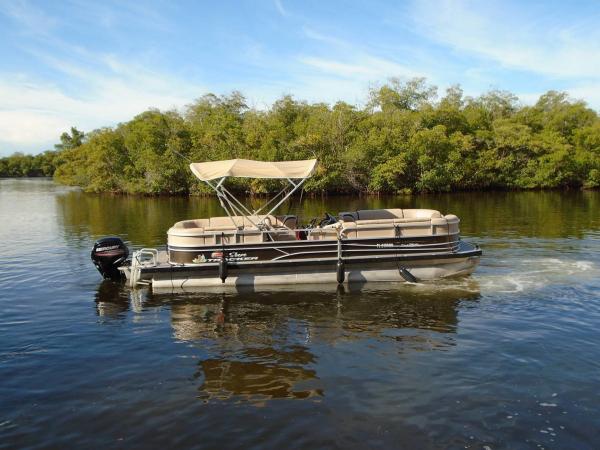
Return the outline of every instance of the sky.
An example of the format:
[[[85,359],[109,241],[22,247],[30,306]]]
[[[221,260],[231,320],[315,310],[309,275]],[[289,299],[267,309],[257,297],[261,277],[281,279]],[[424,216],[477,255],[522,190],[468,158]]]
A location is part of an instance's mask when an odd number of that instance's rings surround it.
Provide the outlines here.
[[[148,108],[181,109],[209,91],[220,95],[239,89],[254,108],[267,108],[276,99],[289,94],[300,100],[365,104],[369,90],[394,76],[403,79],[422,77],[442,90],[459,83],[467,95],[475,96],[492,89],[505,89],[518,95],[524,105],[534,103],[539,95],[551,89],[565,91],[600,111],[600,5],[596,2],[486,0],[475,2],[457,0],[415,1],[256,0],[252,1],[109,0],[97,1],[69,0],[58,1],[0,0],[0,156],[19,151],[34,154],[53,147],[61,133],[73,126],[86,131],[123,122]]]

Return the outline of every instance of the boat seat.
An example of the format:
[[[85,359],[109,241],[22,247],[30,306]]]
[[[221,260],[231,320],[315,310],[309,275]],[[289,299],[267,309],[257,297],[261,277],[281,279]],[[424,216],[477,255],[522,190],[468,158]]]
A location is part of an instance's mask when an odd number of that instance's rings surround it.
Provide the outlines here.
[[[346,222],[350,221],[365,220],[390,219],[403,218],[403,210],[398,208],[393,209],[383,209],[363,210],[359,210],[351,212],[340,212],[339,215],[340,220]]]
[[[310,230],[307,236],[307,240],[326,240],[337,239],[338,233],[337,229],[332,227],[333,228],[317,228]]]
[[[345,222],[353,222],[357,221],[356,212],[339,212],[338,217],[340,221]]]
[[[396,225],[394,223],[394,219],[390,219],[386,220],[359,220],[353,223],[351,227],[344,227],[343,232],[347,237],[349,233],[354,233],[356,238],[392,237],[397,235]]]
[[[342,232],[345,237],[350,238],[363,238],[409,236],[431,235],[442,228],[432,226],[432,219],[442,217],[439,211],[424,209],[404,209],[395,208],[391,209],[360,210],[353,212],[340,212],[340,218],[343,228]]]
[[[227,227],[229,228],[233,227],[234,229],[239,228],[244,228],[244,220],[243,216],[225,216],[223,217],[213,217],[209,218],[209,227],[207,228],[216,229],[223,227]]]
[[[225,226],[213,226],[207,227],[203,229],[204,232],[219,231],[238,231],[239,229],[232,224],[228,226],[224,225]]]
[[[442,216],[439,211],[428,209],[403,209],[395,208],[393,209],[383,209],[359,210],[352,212],[340,212],[339,215],[340,221],[349,222],[363,220],[380,220],[403,219],[424,219],[441,218]]]
[[[296,229],[298,224],[298,220],[297,216],[293,215],[278,215],[280,216],[275,216],[276,218],[276,223],[279,224],[284,227],[291,229]]]
[[[264,233],[265,236],[265,240],[280,241],[293,241],[297,240],[295,232],[289,229],[285,228],[275,228]]]
[[[209,226],[209,219],[195,219],[193,220],[186,220],[178,222],[173,225],[172,229],[182,229],[186,230],[195,229],[202,229]]]
[[[198,219],[181,221],[174,224],[170,229],[179,231],[184,230],[211,231],[225,229],[256,229],[256,225],[263,221],[267,227],[276,228],[284,228],[295,229],[297,226],[297,216],[293,215],[283,215],[279,216],[267,215],[255,215],[253,216],[226,216],[212,217],[208,219]]]
[[[295,228],[297,221],[297,216],[277,216],[269,215],[265,216],[265,220],[264,222],[267,227],[273,229],[284,228],[291,229]]]
[[[403,210],[408,212],[408,217],[392,219],[380,219],[345,221],[341,220],[340,223],[342,227],[342,235],[347,238],[361,238],[407,236],[422,236],[455,234],[459,233],[459,220],[457,216],[450,214],[443,217],[438,211],[432,210]]]
[[[409,219],[426,219],[441,218],[442,216],[440,212],[436,210],[426,209],[403,209],[403,217]]]
[[[393,224],[391,225],[397,224],[401,224],[415,222],[430,222],[431,219],[421,218],[398,218],[396,219],[385,219],[363,220],[357,220],[355,223],[358,225],[380,225],[387,224],[385,225]]]
[[[384,209],[364,210],[360,210],[356,211],[356,220],[367,220],[390,219],[394,219],[403,218],[403,210],[398,208],[396,209]]]
[[[257,215],[253,216],[222,216],[205,219],[186,220],[175,223],[168,231],[168,244],[173,245],[184,246],[215,245],[221,239],[221,235],[226,234],[222,237],[229,243],[257,243],[265,240],[282,241],[296,240],[296,235],[293,230],[297,227],[297,216],[291,215],[274,216],[270,215]],[[263,220],[268,233],[264,233],[256,226]]]

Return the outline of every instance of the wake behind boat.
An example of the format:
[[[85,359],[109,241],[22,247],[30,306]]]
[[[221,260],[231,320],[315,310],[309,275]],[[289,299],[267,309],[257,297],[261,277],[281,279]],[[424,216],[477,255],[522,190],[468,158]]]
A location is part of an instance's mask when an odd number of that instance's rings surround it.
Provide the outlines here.
[[[90,257],[104,278],[125,278],[130,286],[151,285],[156,288],[166,288],[331,283],[344,283],[378,281],[416,281],[467,275],[475,270],[481,254],[479,247],[460,240],[459,218],[452,214],[442,215],[439,211],[427,209],[383,209],[346,211],[333,215],[326,212],[323,219],[313,219],[308,225],[302,225],[296,215],[275,215],[276,210],[299,189],[315,170],[317,160],[269,162],[236,159],[190,164],[192,172],[215,191],[226,216],[187,220],[175,223],[168,231],[167,250],[144,248],[133,253],[128,261],[129,251],[119,237],[104,237],[95,243]],[[287,180],[286,187],[259,209],[250,210],[226,188],[225,181],[230,177],[276,179]]]

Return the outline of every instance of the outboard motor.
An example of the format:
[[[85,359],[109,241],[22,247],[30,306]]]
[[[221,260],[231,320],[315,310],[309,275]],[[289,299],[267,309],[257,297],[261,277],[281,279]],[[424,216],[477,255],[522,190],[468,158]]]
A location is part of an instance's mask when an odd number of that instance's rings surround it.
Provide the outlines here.
[[[98,270],[105,279],[118,280],[122,278],[122,274],[118,269],[126,260],[129,255],[129,250],[122,240],[118,237],[105,237],[96,241],[91,252],[91,259]]]

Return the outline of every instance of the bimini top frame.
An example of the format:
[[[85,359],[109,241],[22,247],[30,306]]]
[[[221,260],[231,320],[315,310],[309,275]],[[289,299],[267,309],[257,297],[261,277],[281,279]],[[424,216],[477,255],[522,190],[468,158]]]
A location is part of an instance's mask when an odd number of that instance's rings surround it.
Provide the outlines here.
[[[200,163],[191,163],[190,168],[196,177],[205,182],[215,191],[221,205],[236,227],[240,227],[231,216],[236,215],[245,216],[255,226],[260,229],[265,229],[265,218],[270,215],[294,193],[313,174],[317,163],[317,159],[309,160],[270,162],[239,159],[215,161]],[[251,211],[247,208],[232,194],[224,186],[224,181],[229,177],[255,178],[266,179],[286,179],[293,189],[285,193],[288,186],[284,187],[277,195],[259,209]],[[251,219],[255,217],[282,194],[284,194],[280,201],[267,212],[263,218],[256,223]]]

